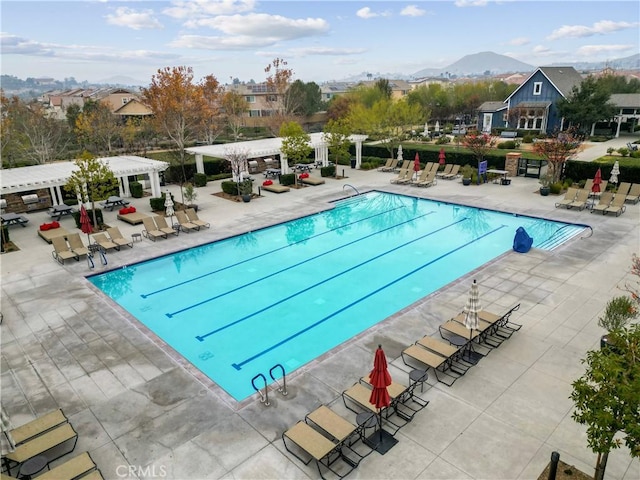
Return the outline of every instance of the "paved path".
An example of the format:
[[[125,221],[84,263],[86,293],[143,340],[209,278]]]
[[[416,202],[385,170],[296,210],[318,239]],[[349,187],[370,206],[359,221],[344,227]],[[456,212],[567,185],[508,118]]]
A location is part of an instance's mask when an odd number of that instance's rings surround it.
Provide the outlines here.
[[[2,256],[2,401],[16,425],[61,406],[80,435],[76,452],[89,450],[106,478],[150,478],[195,479],[318,478],[315,468],[304,465],[285,451],[280,434],[323,402],[354,421],[354,415],[344,409],[339,394],[370,369],[375,347],[383,343],[395,381],[408,382],[408,369],[399,359],[401,350],[426,334],[436,334],[438,325],[461,310],[472,278],[478,279],[484,307],[499,313],[521,302],[515,320],[524,327],[451,387],[432,382],[421,396],[431,403],[396,435],[400,442],[383,457],[374,452],[348,478],[451,479],[537,479],[555,449],[564,461],[590,474],[596,458],[586,446],[585,429],[571,420],[570,384],[584,371],[580,361],[587,350],[597,348],[602,331],[596,323],[610,297],[621,294],[618,286],[628,279],[631,254],[640,250],[640,205],[630,205],[620,218],[554,208],[555,196],[539,197],[537,180],[515,177],[510,186],[488,185],[463,187],[458,181],[442,181],[427,189],[390,185],[391,174],[345,169],[349,178],[279,194],[268,194],[247,204],[230,202],[210,194],[221,189],[216,181],[199,190],[200,216],[212,223],[212,229],[158,242],[143,241],[132,248],[108,255],[109,269],[320,210],[331,200],[345,196],[344,183],[363,191],[374,188],[591,225],[594,231],[551,252],[509,253],[450,284],[292,374],[287,398],[272,394],[272,406],[267,409],[254,398],[239,404],[152,338],[119,307],[96,292],[85,278],[89,272],[84,262],[59,265],[50,257],[51,247],[36,235],[36,227],[45,220],[45,213],[31,213],[28,228],[11,229],[11,238],[22,250]],[[640,465],[623,447],[610,455],[607,479],[638,480]],[[106,222],[118,225],[126,236],[142,230],[114,219],[117,212],[105,212]],[[133,201],[138,210],[149,212],[148,198]],[[66,229],[74,229],[72,218],[60,221]],[[169,187],[179,199],[178,188]]]

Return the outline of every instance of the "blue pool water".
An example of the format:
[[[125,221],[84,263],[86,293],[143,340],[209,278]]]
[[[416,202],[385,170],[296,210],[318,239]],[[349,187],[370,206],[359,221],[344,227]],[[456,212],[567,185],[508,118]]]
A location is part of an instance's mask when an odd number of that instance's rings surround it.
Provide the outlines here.
[[[271,367],[281,363],[289,373],[416,301],[511,249],[516,229],[522,225],[534,240],[534,247],[550,249],[583,231],[584,226],[568,224],[379,192],[371,192],[337,203],[332,210],[89,277],[91,282],[125,309],[237,400],[241,400],[254,393],[250,380],[261,372],[267,379]]]

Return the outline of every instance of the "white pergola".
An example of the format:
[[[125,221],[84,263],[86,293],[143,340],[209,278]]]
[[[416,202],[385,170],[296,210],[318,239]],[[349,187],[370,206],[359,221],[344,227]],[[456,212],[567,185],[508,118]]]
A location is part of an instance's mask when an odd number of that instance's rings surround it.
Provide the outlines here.
[[[0,189],[2,195],[25,192],[48,187],[53,205],[57,205],[63,202],[61,187],[66,184],[73,171],[77,168],[72,160],[54,163],[1,170]],[[97,159],[107,164],[118,180],[120,197],[131,197],[127,176],[147,174],[150,180],[150,186],[154,197],[161,197],[159,172],[167,170],[169,163],[136,156],[117,156]]]
[[[186,151],[195,155],[197,173],[204,173],[203,155],[219,158],[226,158],[227,154],[232,151],[246,151],[248,159],[274,156],[277,155],[280,157],[280,167],[283,174],[289,173],[288,164],[286,160],[286,156],[281,152],[282,137],[273,138],[239,142],[227,144],[213,145],[194,147],[185,149]],[[315,160],[324,166],[328,166],[328,145],[324,138],[324,133],[312,133],[310,136],[310,144],[315,150]],[[349,136],[350,141],[356,145],[356,168],[360,168],[362,155],[362,143],[366,140],[367,135],[354,135]]]

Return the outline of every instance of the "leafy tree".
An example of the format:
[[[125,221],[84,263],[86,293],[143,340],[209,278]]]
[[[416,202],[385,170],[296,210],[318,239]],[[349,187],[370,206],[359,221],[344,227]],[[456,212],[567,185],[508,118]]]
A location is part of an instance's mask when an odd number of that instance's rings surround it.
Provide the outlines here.
[[[553,179],[552,183],[559,182],[565,162],[573,157],[579,150],[582,140],[571,128],[566,132],[561,133],[556,132],[547,139],[535,143],[533,147],[534,152],[539,155],[544,159],[548,161],[551,168],[551,174]]]
[[[380,78],[375,83],[375,88],[382,94],[384,98],[391,99],[392,95],[392,88],[388,79]]]
[[[336,121],[345,119],[348,117],[350,110],[352,106],[355,102],[355,98],[351,95],[346,94],[344,95],[336,96],[331,99],[327,108],[327,113],[328,119]]]
[[[330,120],[325,124],[323,139],[328,144],[329,156],[336,165],[334,173],[337,178],[337,165],[342,160],[348,160],[350,157],[349,147],[351,142],[349,137],[350,133],[350,127],[346,122]]]
[[[308,157],[312,150],[310,143],[310,137],[297,122],[287,122],[282,125],[279,133],[282,138],[281,151],[287,158],[287,159],[293,161],[294,169],[296,164]],[[296,177],[296,186],[297,184],[297,175]]]
[[[632,78],[628,79],[621,75],[610,74],[599,77],[596,79],[596,83],[603,89],[611,94],[618,93],[640,93],[640,79],[636,78]]]
[[[75,132],[84,148],[98,155],[111,153],[113,148],[114,141],[122,137],[122,126],[115,115],[111,111],[107,105],[101,102],[90,101],[85,104],[83,111],[76,117]]]
[[[617,111],[617,107],[609,102],[610,94],[592,75],[582,81],[580,85],[573,88],[569,98],[562,98],[558,100],[557,107],[560,114],[581,132],[587,134],[593,134],[593,130],[596,122],[612,118]]]
[[[82,111],[82,107],[75,103],[68,106],[66,110],[66,118],[70,129],[73,130],[76,128],[77,119]]]
[[[142,89],[142,97],[144,102],[152,111],[154,125],[157,131],[167,135],[175,146],[177,160],[182,169],[181,186],[187,181],[185,169],[186,153],[184,149],[190,143],[195,141],[206,123],[205,119],[209,114],[209,107],[202,85],[194,83],[193,71],[191,67],[180,66],[160,68],[152,78],[150,86]]]
[[[238,194],[241,194],[242,173],[248,171],[248,165],[247,161],[250,150],[247,148],[233,147],[228,149],[225,149],[224,158],[230,162],[230,166],[234,181],[236,182]]]
[[[291,106],[293,114],[303,117],[308,117],[319,111],[322,105],[322,100],[320,87],[314,82],[305,83],[300,80],[296,80],[291,85],[286,92],[286,96],[290,98],[286,101]]]
[[[213,144],[224,128],[224,122],[220,112],[220,106],[223,93],[223,88],[214,75],[207,75],[203,80],[201,87],[205,102],[207,107],[203,117],[203,130],[201,135],[202,139],[209,144]]]
[[[282,125],[292,116],[296,106],[292,104],[295,98],[286,94],[291,84],[293,76],[293,70],[287,67],[288,63],[284,59],[276,58],[264,69],[267,74],[266,83],[268,92],[267,99],[267,103],[271,111],[269,118],[269,127],[274,135],[277,135]]]
[[[630,327],[616,330],[610,333],[610,343],[616,347],[607,347],[597,351],[589,351],[581,363],[586,364],[586,371],[582,377],[572,383],[573,389],[570,398],[574,401],[575,409],[571,417],[577,422],[587,426],[587,441],[589,446],[597,456],[594,479],[600,480],[604,478],[609,452],[621,446],[623,442],[629,449],[632,457],[640,457],[640,423],[638,417],[640,410],[640,348],[640,324],[635,324]],[[623,441],[615,436],[620,433],[624,435]]]
[[[471,151],[476,157],[479,166],[480,162],[483,161],[484,157],[494,146],[495,142],[490,135],[484,133],[479,135],[473,134],[466,134],[462,140],[463,146]],[[480,175],[478,175],[478,184],[480,180]]]
[[[234,91],[227,91],[222,97],[222,107],[228,128],[229,128],[236,142],[238,140],[239,134],[244,122],[243,121],[244,113],[249,109],[249,105],[245,98],[245,97]]]
[[[93,225],[98,226],[96,213],[95,202],[107,198],[118,186],[118,181],[109,167],[108,162],[102,162],[89,152],[85,151],[75,162],[76,169],[73,170],[65,186],[68,191],[74,191],[81,199],[83,203],[91,202],[91,207],[93,214]]]

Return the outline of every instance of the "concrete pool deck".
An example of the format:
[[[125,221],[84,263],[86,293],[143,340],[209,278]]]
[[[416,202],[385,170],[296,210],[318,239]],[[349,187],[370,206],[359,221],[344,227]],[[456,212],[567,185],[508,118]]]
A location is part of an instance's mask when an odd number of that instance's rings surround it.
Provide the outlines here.
[[[52,247],[36,235],[37,226],[47,218],[43,212],[28,214],[28,227],[11,227],[11,239],[21,251],[2,255],[1,400],[16,426],[56,408],[63,408],[80,437],[73,455],[88,450],[106,478],[241,479],[270,478],[319,478],[314,465],[305,466],[284,449],[281,433],[324,402],[355,423],[355,414],[346,410],[339,395],[371,369],[376,345],[383,344],[395,382],[408,383],[408,369],[399,358],[401,350],[427,334],[437,334],[437,326],[461,311],[472,279],[478,280],[483,308],[500,313],[520,302],[521,306],[512,319],[524,326],[450,387],[433,382],[419,395],[431,403],[396,435],[400,442],[384,456],[373,452],[347,478],[458,479],[537,479],[555,449],[564,461],[591,475],[596,457],[587,447],[585,429],[572,420],[571,383],[584,371],[580,361],[588,350],[597,349],[602,331],[596,323],[610,297],[623,293],[617,288],[629,280],[631,255],[640,251],[640,205],[629,205],[621,217],[554,208],[557,196],[540,197],[536,179],[516,177],[508,187],[495,184],[465,187],[458,181],[441,180],[431,188],[390,185],[394,174],[344,169],[348,178],[281,194],[267,193],[247,204],[235,203],[210,194],[220,190],[218,181],[198,190],[199,217],[211,222],[211,229],[153,242],[145,239],[131,248],[108,254],[109,269],[311,213],[352,192],[347,183],[361,191],[377,189],[590,225],[594,229],[551,252],[509,253],[435,292],[297,371],[288,378],[289,396],[270,393],[271,407],[265,407],[255,398],[238,404],[153,340],[115,304],[97,293],[84,278],[89,272],[85,261],[59,266],[51,257]],[[629,480],[640,477],[640,462],[624,448],[611,453],[606,478]],[[105,222],[119,227],[126,237],[143,229],[117,220],[115,212],[105,212]],[[584,150],[599,157],[599,150],[626,145],[627,137]],[[141,212],[150,213],[147,198],[132,201]],[[62,219],[62,226],[76,232],[71,218]],[[178,187],[169,186],[177,200],[181,199]]]

